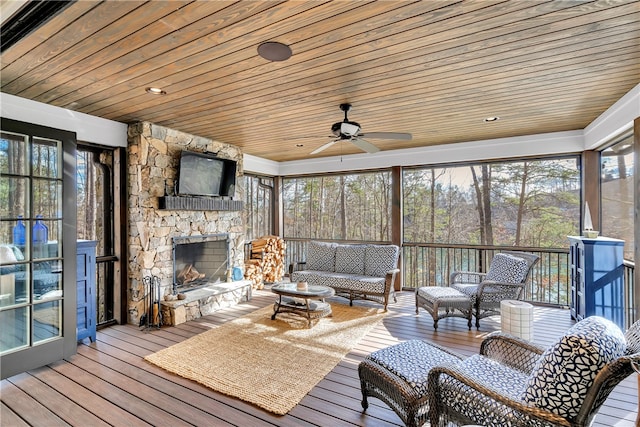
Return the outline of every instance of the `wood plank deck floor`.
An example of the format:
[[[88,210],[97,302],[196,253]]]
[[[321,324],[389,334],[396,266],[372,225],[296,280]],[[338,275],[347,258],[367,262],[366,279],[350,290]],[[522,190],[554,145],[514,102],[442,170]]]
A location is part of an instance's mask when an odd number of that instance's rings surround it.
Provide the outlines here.
[[[451,318],[440,321],[438,332],[434,332],[431,317],[424,312],[416,317],[413,292],[398,293],[398,303],[390,305],[389,313],[300,403],[285,416],[277,416],[238,400],[213,391],[193,382],[165,372],[143,360],[144,356],[272,303],[275,297],[267,290],[255,291],[252,300],[185,324],[145,332],[132,325],[113,326],[98,331],[97,342],[80,344],[76,355],[68,359],[3,380],[0,391],[0,426],[141,426],[145,425],[166,426],[194,425],[199,426],[397,426],[402,424],[396,414],[380,401],[372,398],[366,414],[362,412],[357,366],[360,360],[372,351],[409,339],[418,338],[432,340],[466,355],[477,353],[482,336],[499,328],[499,315],[483,320],[480,331],[467,329],[464,319]],[[631,427],[635,425],[638,397],[636,377],[625,380],[615,389],[598,414],[594,426]],[[572,324],[568,310],[535,307],[535,341],[547,345]],[[264,354],[265,370],[269,367],[269,354]],[[343,299],[336,298],[334,303],[346,303]]]

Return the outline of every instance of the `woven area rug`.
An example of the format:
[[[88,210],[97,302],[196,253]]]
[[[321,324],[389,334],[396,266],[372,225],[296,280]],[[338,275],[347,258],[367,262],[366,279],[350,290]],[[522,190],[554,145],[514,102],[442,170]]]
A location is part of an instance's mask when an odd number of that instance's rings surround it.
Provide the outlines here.
[[[381,309],[353,307],[338,303],[332,303],[333,316],[313,321],[313,328],[307,328],[307,320],[292,314],[278,314],[276,320],[271,320],[272,306],[266,307],[145,357],[146,360],[168,371],[200,383],[214,390],[249,402],[276,414],[284,415],[297,404],[314,386],[330,372],[335,366],[384,315]]]

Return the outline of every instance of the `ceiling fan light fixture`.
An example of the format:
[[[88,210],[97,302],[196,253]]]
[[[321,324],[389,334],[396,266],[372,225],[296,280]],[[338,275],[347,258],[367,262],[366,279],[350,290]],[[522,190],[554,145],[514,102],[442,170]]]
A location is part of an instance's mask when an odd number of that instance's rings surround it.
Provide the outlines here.
[[[264,42],[259,45],[257,49],[258,53],[261,57],[265,59],[273,62],[282,61],[288,60],[292,55],[292,51],[288,45],[278,42]]]
[[[153,87],[147,87],[145,90],[147,93],[155,95],[165,95],[167,94],[166,91],[162,90],[161,88]]]
[[[361,127],[359,123],[348,120],[348,113],[351,109],[351,104],[347,103],[342,103],[339,108],[344,112],[344,120],[341,122],[337,122],[332,125],[331,130],[336,139],[319,147],[309,154],[316,154],[324,150],[341,141],[347,141],[364,151],[371,154],[378,152],[380,149],[363,138],[368,138],[406,140],[411,140],[413,136],[409,133],[384,132],[360,133]]]
[[[359,132],[360,128],[357,124],[350,122],[342,122],[341,127],[341,133],[348,136],[353,136],[357,134]]]

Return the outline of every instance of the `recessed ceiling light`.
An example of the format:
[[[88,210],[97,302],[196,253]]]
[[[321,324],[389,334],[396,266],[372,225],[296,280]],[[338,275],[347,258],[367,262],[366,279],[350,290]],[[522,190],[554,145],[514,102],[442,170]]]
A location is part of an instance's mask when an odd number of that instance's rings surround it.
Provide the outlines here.
[[[279,42],[264,42],[259,45],[257,49],[260,56],[270,61],[284,61],[290,58],[292,54],[292,50],[289,46]]]
[[[488,123],[489,122],[494,122],[499,120],[501,118],[497,116],[492,116],[484,119],[484,122]]]
[[[144,90],[148,93],[156,95],[166,95],[166,92],[160,88],[152,87],[148,87]]]

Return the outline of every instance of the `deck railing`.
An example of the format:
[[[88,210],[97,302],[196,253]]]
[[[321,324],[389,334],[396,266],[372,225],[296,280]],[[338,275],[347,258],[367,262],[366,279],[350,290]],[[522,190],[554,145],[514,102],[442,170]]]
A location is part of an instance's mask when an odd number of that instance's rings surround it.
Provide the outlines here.
[[[413,289],[424,286],[438,286],[447,285],[451,272],[460,270],[486,272],[495,253],[503,251],[524,251],[534,253],[540,257],[526,284],[524,300],[540,305],[547,305],[559,307],[570,307],[571,285],[569,250],[562,248],[557,249],[522,247],[509,247],[458,245],[448,245],[429,243],[405,243],[402,248],[401,257],[402,285],[403,289]],[[633,291],[634,263],[625,260],[624,269],[624,297],[626,324],[630,325],[635,321],[633,308]],[[296,261],[304,260],[308,240],[286,238],[286,258],[287,266]],[[340,241],[337,243],[372,243],[383,244],[389,242],[352,242]]]
[[[570,306],[570,274],[568,249],[552,249],[540,248],[449,245],[419,243],[415,244],[405,244],[403,248],[403,288],[415,288],[425,286],[442,286],[448,283],[450,274],[455,271],[487,272],[494,254],[505,250],[530,252],[539,256],[540,260],[536,264],[527,282],[524,299],[539,304],[547,304],[555,306],[566,307]]]

